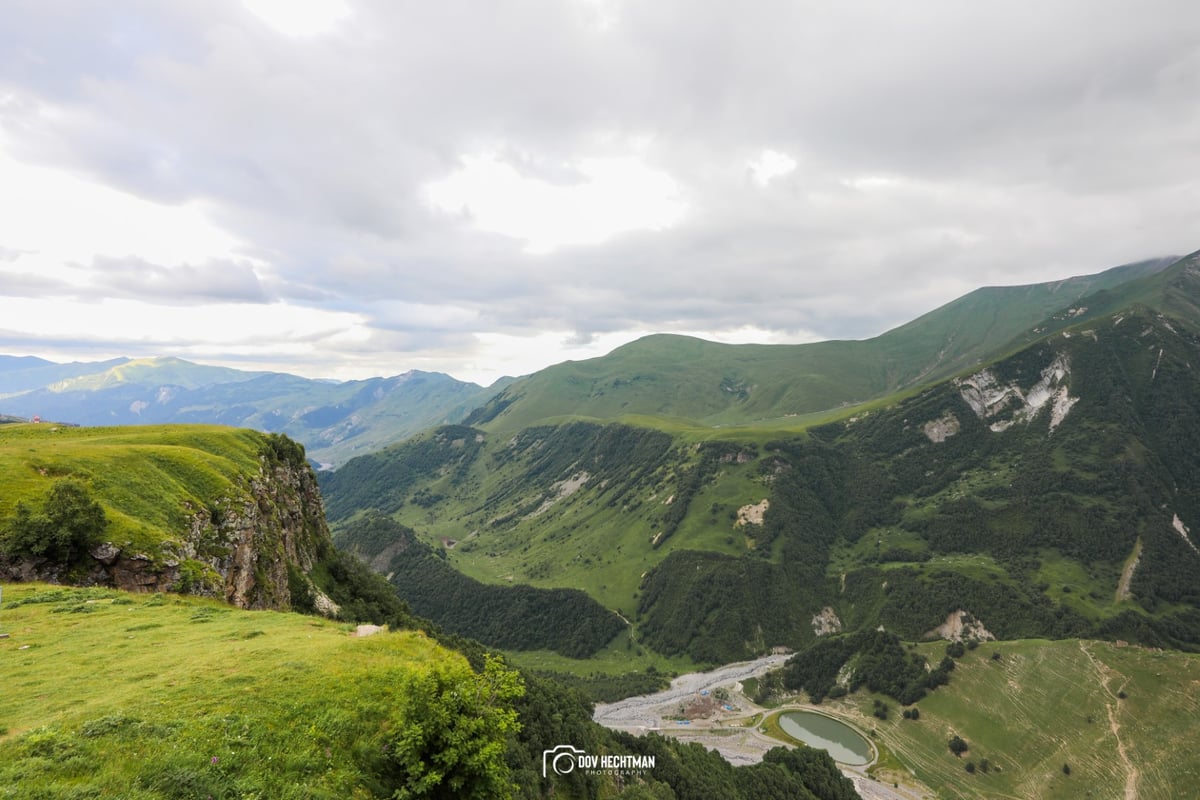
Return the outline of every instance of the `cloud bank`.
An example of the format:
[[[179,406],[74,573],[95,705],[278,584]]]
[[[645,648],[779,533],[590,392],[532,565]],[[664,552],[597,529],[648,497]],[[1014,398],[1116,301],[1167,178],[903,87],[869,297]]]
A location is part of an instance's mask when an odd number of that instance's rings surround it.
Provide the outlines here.
[[[1051,280],[1153,256],[1194,251],[1200,192],[1200,10],[1188,2],[958,3],[711,3],[554,0],[405,4],[375,0],[297,3],[123,0],[117,4],[16,0],[0,37],[0,350],[54,357],[166,354],[321,376],[356,377],[431,368],[481,382],[600,352],[648,331],[690,332],[728,340],[795,341],[873,336],[981,285]]]

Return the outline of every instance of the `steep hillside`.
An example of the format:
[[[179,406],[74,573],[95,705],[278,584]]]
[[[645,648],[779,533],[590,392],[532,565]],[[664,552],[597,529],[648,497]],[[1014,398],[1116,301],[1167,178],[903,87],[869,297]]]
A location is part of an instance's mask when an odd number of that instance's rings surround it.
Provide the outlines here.
[[[284,433],[304,443],[310,456],[319,463],[336,466],[355,454],[373,450],[438,424],[459,420],[494,391],[441,374],[412,371],[394,377],[344,382],[319,381],[278,373],[252,372],[194,364],[174,357],[63,365],[7,357],[0,364],[0,412],[87,425],[119,425],[176,423],[221,424]]]
[[[1108,295],[1147,299],[1146,286],[1164,286],[1162,310],[1128,302],[1106,316],[1066,310],[1075,325],[1058,330],[1055,318],[1039,323],[1043,337],[1001,359],[915,393],[844,412],[841,420],[799,432],[564,422],[501,432],[500,427],[447,429],[355,461],[322,481],[336,528],[368,506],[390,515],[443,552],[450,564],[481,581],[581,588],[633,622],[636,642],[664,654],[685,654],[701,662],[733,661],[778,645],[799,648],[830,632],[884,627],[912,640],[932,634],[949,619],[972,615],[989,637],[1089,636],[1200,650],[1200,544],[1193,537],[1200,515],[1200,342],[1188,311],[1195,257]],[[1102,306],[1085,297],[1071,308]]]
[[[0,427],[0,471],[4,476],[4,491],[0,496],[0,574],[10,580],[50,580],[69,583],[110,585],[134,591],[173,591],[218,597],[245,608],[290,608],[294,586],[332,549],[316,482],[299,446],[282,436],[206,426],[148,426],[132,428],[70,428],[47,423]]]
[[[831,341],[799,345],[728,345],[677,336],[659,335],[643,338],[600,358],[556,365],[512,384],[464,422],[493,429],[513,430],[555,417],[576,416],[606,421],[636,415],[690,420],[712,426],[780,421],[873,399],[944,377],[1005,353],[1013,340],[1055,313],[1096,292],[1113,290],[1159,272],[1176,260],[1164,258],[1118,267],[1093,275],[1027,286],[982,288],[875,338],[859,341]],[[1140,298],[1121,293],[1126,304]]]
[[[445,564],[443,548],[433,548],[417,539],[412,531],[379,514],[369,514],[345,526],[335,544],[366,561],[377,572],[386,576],[400,598],[407,602],[416,614],[455,632],[495,647],[514,650],[553,650],[571,658],[585,658],[594,654],[627,626],[622,619],[576,588],[540,589],[526,585],[502,586],[479,583]]]

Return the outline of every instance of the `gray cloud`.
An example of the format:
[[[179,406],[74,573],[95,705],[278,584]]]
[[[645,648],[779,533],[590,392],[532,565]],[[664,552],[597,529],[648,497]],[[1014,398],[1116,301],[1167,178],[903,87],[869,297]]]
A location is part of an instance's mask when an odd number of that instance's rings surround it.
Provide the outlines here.
[[[139,299],[174,305],[191,305],[208,302],[267,303],[271,299],[250,264],[215,260],[199,265],[185,264],[169,268],[137,258],[115,259],[102,257],[94,259],[89,270],[95,277],[95,282],[84,294],[91,295],[97,291],[104,296]]]
[[[0,273],[0,296],[30,298],[45,296],[61,296],[74,293],[75,289],[69,283],[53,278],[25,272],[11,272],[5,271]]]
[[[369,346],[386,359],[424,363],[469,345],[471,331],[570,330],[581,343],[596,334],[635,329],[713,330],[748,325],[835,337],[871,336],[980,285],[1056,279],[1146,257],[1194,250],[1194,214],[1200,199],[1200,9],[1183,0],[1142,3],[1082,0],[1045,5],[953,2],[812,4],[767,0],[751,3],[613,2],[603,5],[613,24],[600,27],[595,4],[557,0],[405,4],[360,0],[352,18],[330,35],[294,41],[273,33],[233,2],[125,0],[116,11],[81,2],[27,0],[8,10],[0,44],[0,124],[11,152],[29,161],[63,166],[161,203],[201,199],[216,221],[250,244],[248,255],[271,265],[260,277],[243,265],[217,262],[171,269],[130,262],[97,264],[104,290],[122,298],[264,301],[275,298],[364,314],[376,330]],[[581,157],[627,154],[635,138],[645,161],[673,176],[689,209],[675,227],[531,256],[520,241],[469,230],[421,203],[420,187],[455,170],[463,154],[491,151],[529,175],[563,186],[578,182]],[[767,148],[789,154],[797,168],[763,187],[750,180],[747,163]]]
[[[0,262],[12,262],[32,251],[7,247],[0,245]]]

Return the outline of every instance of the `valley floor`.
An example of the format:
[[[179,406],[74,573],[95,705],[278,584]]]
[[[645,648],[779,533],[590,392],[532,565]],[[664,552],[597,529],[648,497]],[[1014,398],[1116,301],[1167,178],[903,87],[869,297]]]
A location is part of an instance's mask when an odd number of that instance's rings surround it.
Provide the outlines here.
[[[696,742],[716,751],[735,766],[760,762],[767,751],[784,743],[762,731],[762,724],[766,716],[781,711],[815,708],[809,704],[791,703],[771,710],[757,705],[742,692],[742,682],[781,667],[790,655],[770,655],[753,661],[730,664],[710,671],[686,674],[675,678],[668,689],[654,694],[628,698],[614,703],[595,705],[594,720],[608,727],[640,735],[651,731],[689,742]],[[931,791],[911,780],[903,786],[887,786],[868,776],[866,768],[841,765],[843,773],[852,780],[863,800],[916,800],[934,795]],[[724,703],[711,699],[714,692],[722,688],[730,693]]]

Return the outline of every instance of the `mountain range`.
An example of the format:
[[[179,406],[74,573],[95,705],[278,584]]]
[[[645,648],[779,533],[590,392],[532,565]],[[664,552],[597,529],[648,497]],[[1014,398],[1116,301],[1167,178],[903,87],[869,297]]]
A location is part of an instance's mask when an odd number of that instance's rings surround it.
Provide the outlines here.
[[[1042,285],[983,288],[872,340],[787,346],[725,345],[679,336],[650,336],[596,359],[562,364],[485,389],[428,372],[340,384],[157,359],[76,365],[0,356],[0,413],[93,425],[142,421],[218,421],[293,432],[324,470],[315,493],[302,449],[286,437],[198,424],[121,428],[2,425],[8,491],[0,497],[0,543],[18,551],[10,570],[46,561],[39,575],[79,583],[156,580],[185,593],[250,598],[240,604],[324,611],[424,630],[395,641],[407,671],[440,664],[456,678],[443,697],[489,674],[486,646],[522,668],[527,699],[486,708],[521,722],[507,733],[505,759],[524,796],[768,796],[852,796],[827,759],[802,748],[738,772],[699,746],[605,732],[589,722],[585,696],[544,679],[548,672],[600,699],[660,689],[665,675],[784,649],[797,652],[784,669],[742,687],[759,704],[802,695],[866,726],[891,750],[871,774],[968,796],[1076,797],[1084,786],[1177,796],[1193,765],[1181,743],[1195,739],[1193,681],[1200,644],[1200,271],[1199,252]],[[148,796],[265,791],[277,770],[248,767],[282,753],[277,742],[253,742],[255,760],[208,755],[237,731],[192,731],[164,702],[192,703],[165,683],[135,716],[86,692],[41,729],[40,665],[23,655],[16,729],[0,728],[4,784],[37,775],[47,793],[80,781],[68,757],[48,773],[49,755],[115,752],[137,770],[95,773],[89,791],[140,789]],[[349,653],[328,627],[270,626],[180,601],[147,600],[30,585],[20,590],[21,636],[43,628],[86,649],[101,635],[118,663],[139,634],[162,628],[162,649],[201,622],[214,626],[205,651],[262,639],[285,668],[324,675],[300,653],[319,627],[323,652]],[[602,752],[650,753],[671,766],[643,784],[582,783],[538,773],[539,756],[566,741]],[[370,737],[379,725],[322,695],[307,712],[311,751],[288,769],[305,777],[330,750],[321,724]],[[380,787],[412,778],[411,764],[397,769],[372,738],[349,780]],[[61,540],[57,520],[105,525],[105,543]],[[475,672],[428,648],[426,634],[463,651]],[[152,747],[182,737],[196,745],[184,755]],[[273,519],[294,524],[307,550],[273,528]],[[217,687],[198,676],[185,680],[211,701]],[[223,672],[218,683],[229,699],[242,677]],[[372,692],[384,685],[365,673],[352,683]],[[905,705],[903,721],[887,715],[887,697]],[[290,682],[271,679],[256,689],[266,697]],[[405,710],[421,684],[402,679]],[[958,739],[983,775],[958,760]],[[55,572],[52,548],[71,554]],[[144,670],[114,662],[114,675]],[[128,626],[129,614],[156,620]]]
[[[1200,521],[1200,379],[1191,365],[1200,363],[1200,255],[1126,266],[1088,277],[1012,289],[982,289],[874,340],[793,346],[724,345],[673,336],[651,336],[594,360],[558,365],[511,384],[458,425],[434,429],[322,475],[322,487],[336,540],[377,563],[410,602],[435,604],[429,587],[412,580],[404,559],[427,556],[411,547],[387,550],[393,541],[419,539],[457,570],[484,584],[583,589],[601,609],[618,611],[629,627],[609,645],[712,663],[736,660],[779,646],[802,649],[827,633],[879,627],[915,640],[963,617],[986,638],[1089,636],[1200,650],[1200,551],[1190,532]],[[391,538],[380,533],[380,514],[394,526]],[[364,535],[364,510],[373,511],[371,536]]]
[[[309,458],[328,467],[320,482],[336,539],[391,576],[401,596],[438,622],[505,645],[587,657],[616,642],[702,663],[736,660],[774,646],[803,647],[824,632],[882,625],[916,639],[959,611],[979,618],[990,636],[1100,635],[1189,648],[1200,645],[1200,597],[1191,587],[1200,556],[1188,532],[1200,522],[1200,467],[1187,452],[1200,452],[1200,386],[1192,370],[1200,325],[1200,255],[1132,263],[1087,276],[1028,286],[982,288],[874,339],[795,345],[727,345],[674,335],[647,336],[599,358],[564,363],[484,389],[434,372],[338,383],[204,366],[171,358],[61,365],[30,358],[0,357],[0,413],[29,414],[88,425],[139,422],[212,422],[284,431],[307,445]],[[511,635],[522,608],[570,608],[541,636]],[[567,607],[555,592],[575,590]]]
[[[114,425],[180,423],[222,424],[285,433],[305,443],[309,457],[323,467],[334,467],[356,454],[369,452],[437,424],[458,421],[494,391],[438,373],[411,371],[391,377],[342,382],[309,379],[284,373],[254,372],[197,364],[176,358],[120,359],[59,364],[31,357],[0,356],[0,414],[47,419],[85,425]]]
[[[878,337],[860,341],[832,341],[801,345],[728,345],[675,335],[649,335],[600,358],[560,364],[521,379],[503,378],[487,388],[433,372],[411,371],[389,377],[340,382],[198,364],[171,357],[57,363],[34,357],[0,355],[0,416],[35,417],[85,425],[207,423],[240,426],[285,433],[304,443],[311,459],[323,468],[336,468],[354,456],[369,453],[442,423],[501,421],[512,429],[565,414],[606,420],[632,415],[670,418],[702,425],[759,424],[823,412],[887,395],[946,376],[1001,352],[1048,316],[1086,296],[1162,271],[1174,258],[1156,258],[1091,275],[1027,286],[982,288]]]

